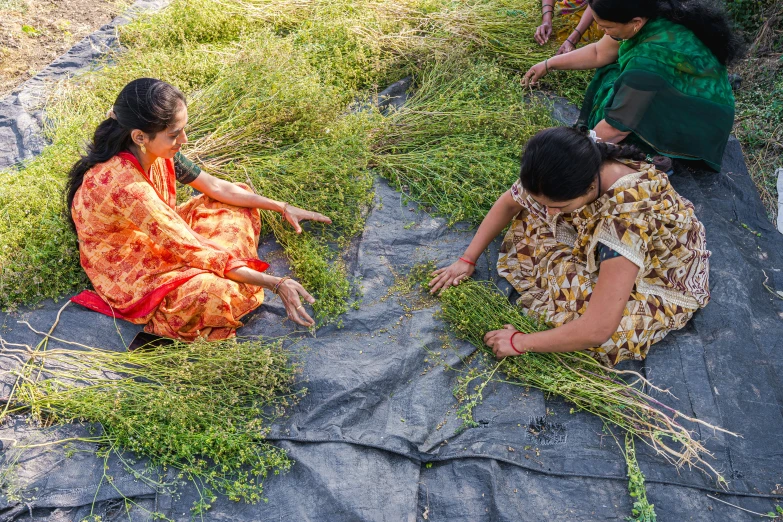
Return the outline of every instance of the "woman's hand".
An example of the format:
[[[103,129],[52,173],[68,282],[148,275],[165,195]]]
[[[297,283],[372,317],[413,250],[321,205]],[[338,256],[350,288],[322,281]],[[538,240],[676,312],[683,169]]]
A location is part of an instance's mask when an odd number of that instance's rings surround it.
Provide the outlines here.
[[[507,356],[520,355],[520,351],[524,352],[528,351],[522,345],[524,341],[524,334],[516,336],[514,339],[515,344],[512,346],[512,337],[517,331],[511,324],[505,324],[503,329],[487,332],[484,337],[485,344],[490,347],[497,358],[500,359],[507,357]]]
[[[560,55],[570,53],[568,52],[574,51],[576,47],[575,46],[569,39],[566,39],[560,47],[557,52],[556,55]]]
[[[313,304],[315,300],[304,288],[301,284],[292,279],[287,279],[281,283],[277,289],[277,293],[280,297],[286,310],[289,319],[302,326],[311,327],[315,325],[315,323],[305,310],[303,305],[300,300],[300,295],[308,304]]]
[[[431,293],[434,293],[440,289],[440,294],[449,287],[458,285],[461,281],[470,277],[475,270],[474,266],[462,260],[458,260],[450,266],[439,269],[432,273],[433,278],[429,283]]]
[[[526,72],[521,81],[522,85],[526,87],[533,85],[536,85],[537,81],[548,73],[547,68],[546,61],[544,61],[534,65]]]
[[[283,211],[283,216],[299,235],[300,233],[301,235],[302,229],[298,222],[308,220],[322,222],[328,224],[332,223],[331,219],[319,213],[305,210],[291,205],[286,205]]]
[[[536,30],[534,37],[537,42],[541,45],[546,44],[551,36],[552,32],[552,24],[551,20],[544,20],[540,26]]]

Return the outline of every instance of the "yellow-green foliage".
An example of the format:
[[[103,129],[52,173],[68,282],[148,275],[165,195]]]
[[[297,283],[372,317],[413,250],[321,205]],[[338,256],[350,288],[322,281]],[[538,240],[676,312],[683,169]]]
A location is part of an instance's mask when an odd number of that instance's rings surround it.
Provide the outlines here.
[[[289,468],[291,464],[284,451],[264,441],[272,422],[303,393],[292,390],[297,369],[279,343],[225,341],[209,342],[201,340],[194,343],[175,343],[169,346],[143,348],[137,351],[115,352],[91,348],[31,350],[9,349],[7,355],[28,360],[19,372],[7,408],[0,413],[0,419],[17,411],[30,411],[35,419],[46,423],[82,421],[99,424],[103,432],[91,439],[114,449],[126,450],[148,458],[155,465],[175,468],[184,476],[233,499],[255,502],[261,499],[264,478]]]
[[[412,198],[428,205],[449,216],[451,223],[462,219],[479,223],[496,199],[511,186],[519,174],[519,159],[523,145],[536,132],[553,124],[549,110],[535,98],[525,98],[525,92],[514,77],[493,63],[465,59],[457,61],[438,62],[421,75],[413,98],[400,110],[389,117],[387,124],[377,133],[375,163],[380,173],[390,179],[396,187],[410,194]]]
[[[297,275],[319,300],[317,311],[322,320],[342,313],[350,299],[350,287],[334,244],[340,247],[361,231],[372,196],[371,165],[376,164],[386,176],[452,218],[477,221],[495,197],[513,181],[522,144],[537,129],[550,123],[543,107],[526,101],[513,68],[524,68],[556,49],[556,43],[540,48],[532,38],[540,7],[535,0],[489,0],[461,2],[446,0],[404,0],[400,2],[358,0],[175,0],[166,10],[143,17],[119,30],[123,48],[99,69],[56,86],[46,109],[50,146],[42,155],[19,168],[0,172],[0,307],[6,308],[64,296],[88,284],[79,266],[76,239],[61,216],[65,175],[120,90],[130,80],[144,76],[160,78],[181,88],[190,99],[190,143],[184,153],[204,163],[208,171],[227,179],[249,183],[262,194],[330,215],[335,223],[330,227],[310,226],[311,231],[296,237],[274,214],[263,217],[289,257]],[[418,92],[410,107],[383,121],[377,113],[354,111],[386,85],[407,75],[414,75]]]

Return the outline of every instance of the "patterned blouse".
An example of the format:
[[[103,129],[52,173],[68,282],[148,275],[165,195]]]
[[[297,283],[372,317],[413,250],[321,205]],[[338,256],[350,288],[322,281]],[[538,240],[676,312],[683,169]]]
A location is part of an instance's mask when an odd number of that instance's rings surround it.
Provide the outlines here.
[[[693,311],[706,305],[710,298],[708,278],[710,253],[706,248],[705,230],[694,214],[693,204],[673,189],[666,174],[645,163],[622,161],[637,171],[620,178],[597,200],[569,214],[548,215],[544,207],[528,196],[518,180],[511,188],[511,195],[523,208],[512,224],[504,242],[498,262],[498,269],[522,295],[520,303],[527,311],[556,326],[574,318],[583,312],[587,303],[576,297],[575,287],[568,290],[567,286],[592,286],[586,278],[594,283],[597,279],[602,253],[605,257],[615,251],[638,266],[639,270],[631,300],[650,297],[674,311],[669,318],[661,317],[663,330],[682,327]],[[663,332],[645,341],[648,345],[665,336]],[[562,272],[579,279],[560,281]],[[643,357],[647,348],[631,350]],[[568,264],[574,268],[563,268],[559,264]]]

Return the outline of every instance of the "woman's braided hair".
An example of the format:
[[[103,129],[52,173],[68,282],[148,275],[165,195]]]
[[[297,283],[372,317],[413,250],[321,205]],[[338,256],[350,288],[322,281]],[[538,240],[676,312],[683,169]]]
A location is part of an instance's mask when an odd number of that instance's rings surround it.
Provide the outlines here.
[[[597,177],[603,163],[609,160],[631,159],[636,160],[644,160],[645,156],[637,147],[622,144],[618,145],[594,141],[589,135],[588,131],[569,127],[554,127],[540,131],[528,141],[522,155],[520,174],[520,181],[525,190],[536,195],[542,195],[553,201],[568,201],[586,194]]]

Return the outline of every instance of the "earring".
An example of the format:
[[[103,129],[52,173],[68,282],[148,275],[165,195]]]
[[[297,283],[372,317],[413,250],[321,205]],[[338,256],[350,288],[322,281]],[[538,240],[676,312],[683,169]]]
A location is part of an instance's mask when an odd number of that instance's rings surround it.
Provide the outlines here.
[[[142,142],[139,146],[142,153],[145,154],[147,153],[145,145]]]

